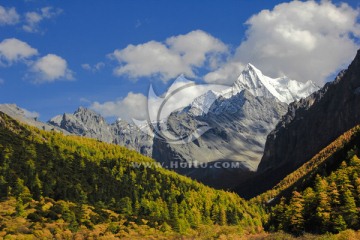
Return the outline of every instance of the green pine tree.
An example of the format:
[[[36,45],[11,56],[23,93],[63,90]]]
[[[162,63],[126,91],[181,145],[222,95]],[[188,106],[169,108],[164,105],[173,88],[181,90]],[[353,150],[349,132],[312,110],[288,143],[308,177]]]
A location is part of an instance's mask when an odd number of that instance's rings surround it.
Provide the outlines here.
[[[347,225],[348,226],[354,228],[358,226],[358,222],[357,209],[356,205],[355,200],[350,190],[349,189],[345,191],[342,197],[343,197],[343,204],[341,208],[341,211],[344,219]]]
[[[302,196],[300,192],[294,191],[292,197],[288,206],[285,214],[288,220],[289,224],[289,230],[294,233],[298,234],[301,233],[304,229],[304,220],[303,216],[304,206],[304,201]]]

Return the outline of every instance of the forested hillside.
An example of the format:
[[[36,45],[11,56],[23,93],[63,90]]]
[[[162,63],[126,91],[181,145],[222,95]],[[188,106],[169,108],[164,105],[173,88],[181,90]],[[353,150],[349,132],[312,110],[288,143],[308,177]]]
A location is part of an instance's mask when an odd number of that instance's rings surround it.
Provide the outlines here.
[[[146,168],[142,166],[138,168],[133,166],[133,162],[153,162],[153,160],[119,146],[104,143],[94,140],[80,137],[68,136],[54,132],[47,132],[21,124],[0,112],[0,195],[3,204],[10,199],[16,199],[16,213],[31,222],[53,222],[64,221],[71,231],[76,232],[81,228],[92,229],[97,224],[104,222],[108,223],[115,222],[118,227],[120,219],[125,225],[131,223],[143,225],[159,230],[178,232],[183,234],[200,228],[204,226],[235,226],[241,233],[261,231],[261,209],[256,205],[249,206],[247,202],[235,194],[212,189],[173,172],[160,168],[152,167]],[[43,201],[52,203],[45,207],[40,204],[36,211],[27,211]],[[5,231],[5,236],[8,228],[6,220],[1,222],[0,231]],[[33,234],[31,227],[28,234]],[[69,201],[73,203],[63,203]]]
[[[359,229],[360,185],[360,160],[355,153],[357,150],[349,152],[348,160],[342,162],[340,168],[333,172],[328,176],[323,176],[317,175],[313,185],[302,191],[294,191],[289,200],[282,198],[279,204],[271,210],[269,225],[269,230],[283,230],[294,233],[311,232],[317,233],[338,232],[348,228],[355,229]]]
[[[77,136],[65,136],[61,133],[44,131],[24,125],[0,112],[0,237],[11,236],[39,238],[56,238],[60,239],[79,236],[83,238],[142,238],[156,235],[164,239],[181,236],[196,237],[202,239],[226,236],[238,236],[263,232],[263,226],[271,232],[285,231],[294,234],[308,232],[319,234],[330,232],[336,233],[349,228],[357,230],[360,226],[359,216],[360,202],[360,164],[358,148],[360,144],[360,127],[358,126],[345,133],[302,166],[284,179],[273,189],[249,201],[244,200],[234,193],[216,190],[157,166],[153,160],[123,147]],[[275,234],[274,236],[289,238],[288,235]],[[265,235],[271,239],[272,235]]]
[[[285,178],[271,190],[266,192],[255,198],[250,202],[257,203],[262,203],[268,206],[269,218],[265,228],[271,231],[284,231],[296,234],[301,234],[305,232],[310,232],[318,234],[322,234],[328,232],[336,233],[348,229],[359,229],[360,199],[360,162],[359,158],[360,136],[360,126],[357,126],[345,133],[316,155],[308,162],[292,173]]]
[[[259,203],[265,203],[272,205],[278,203],[281,197],[289,197],[295,189],[303,189],[312,184],[317,174],[324,175],[330,174],[331,172],[336,170],[347,156],[349,151],[360,146],[360,126],[356,126],[343,134],[300,167],[280,181],[275,187],[270,190],[263,193],[252,200]]]

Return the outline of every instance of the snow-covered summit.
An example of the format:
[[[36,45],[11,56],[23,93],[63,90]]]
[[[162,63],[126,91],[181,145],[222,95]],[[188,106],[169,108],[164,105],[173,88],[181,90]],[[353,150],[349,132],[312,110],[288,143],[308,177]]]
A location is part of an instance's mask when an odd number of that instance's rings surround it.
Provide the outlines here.
[[[274,78],[274,79],[264,75],[261,71],[251,64],[249,62],[238,78],[234,83],[231,89],[224,91],[225,95],[229,96],[233,96],[246,89],[250,92],[255,96],[261,96],[266,98],[270,98],[274,97],[280,101],[288,104],[292,102],[300,99],[306,97],[320,88],[311,81],[307,81],[306,83],[299,82],[295,80],[292,80],[285,76],[278,78]],[[229,95],[230,91],[232,93]]]
[[[248,63],[238,78],[231,87],[219,92],[210,90],[196,98],[194,100],[190,105],[189,112],[196,116],[204,115],[208,112],[212,104],[219,98],[229,99],[234,96],[245,90],[249,91],[253,96],[276,99],[281,102],[289,104],[291,102],[299,100],[308,96],[320,88],[311,81],[304,83],[289,79],[288,77],[272,78],[265,75],[251,63]]]

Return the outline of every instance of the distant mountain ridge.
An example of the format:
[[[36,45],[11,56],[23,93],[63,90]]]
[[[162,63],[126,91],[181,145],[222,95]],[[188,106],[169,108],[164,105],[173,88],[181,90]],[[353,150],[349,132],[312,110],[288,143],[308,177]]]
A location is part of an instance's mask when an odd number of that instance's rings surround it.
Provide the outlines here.
[[[151,156],[152,142],[152,138],[137,128],[137,127],[122,120],[118,120],[114,123],[108,124],[104,118],[99,114],[93,111],[83,107],[79,107],[73,114],[64,113],[63,115],[58,115],[47,122],[52,125],[66,130],[77,135],[93,138],[106,142],[124,146],[137,151],[146,156]]]

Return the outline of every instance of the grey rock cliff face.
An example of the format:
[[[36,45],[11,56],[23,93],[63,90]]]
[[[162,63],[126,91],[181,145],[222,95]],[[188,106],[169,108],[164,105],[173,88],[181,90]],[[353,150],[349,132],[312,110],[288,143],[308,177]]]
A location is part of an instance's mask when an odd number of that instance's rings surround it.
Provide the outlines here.
[[[228,99],[222,98],[217,99],[211,107],[208,113],[203,116],[193,116],[191,111],[182,111],[171,114],[168,120],[168,129],[175,135],[183,135],[189,132],[195,131],[199,126],[207,125],[211,128],[204,135],[192,142],[184,144],[171,144],[155,138],[152,156],[158,161],[171,168],[171,164],[177,166],[176,162],[197,163],[207,163],[207,168],[175,168],[174,170],[180,173],[184,174],[215,187],[224,188],[229,188],[246,179],[251,172],[255,172],[262,156],[267,134],[273,129],[281,117],[286,112],[287,104],[279,102],[274,98],[269,99],[262,97],[256,97],[246,90]],[[217,162],[220,164],[216,166],[227,166],[223,162],[230,163],[238,163],[237,168],[229,168],[223,167],[215,168]]]
[[[194,117],[191,113],[184,111],[172,114],[168,120],[168,124],[174,135],[180,135],[182,131],[194,131],[198,126],[207,125],[211,128],[201,137],[192,142],[182,145],[169,145],[173,150],[178,153],[181,158],[189,162],[195,161],[202,162],[210,162],[222,160],[235,161],[243,162],[245,168],[251,171],[255,171],[263,152],[266,136],[275,126],[280,118],[286,111],[287,105],[272,99],[267,99],[260,97],[255,97],[245,89],[237,95],[229,99],[221,98],[215,101],[207,115]],[[165,158],[154,156],[156,158],[163,162]]]
[[[259,166],[258,170],[260,174],[259,178],[263,178],[267,175],[267,181],[258,186],[260,191],[270,188],[288,174],[300,166],[346,131],[359,124],[360,124],[360,95],[357,90],[360,89],[360,50],[357,55],[347,70],[340,73],[334,82],[328,83],[321,89],[301,101],[290,104],[287,114],[283,118],[279,123],[274,131],[271,132],[267,138],[263,157]]]
[[[123,146],[126,146],[137,151],[143,155],[151,157],[152,155],[153,142],[153,138],[140,130],[139,128],[125,121],[117,120],[116,122],[110,125],[110,129],[112,133],[113,137],[113,143]]]
[[[57,116],[50,120],[48,123],[66,130],[74,134],[88,137],[95,138],[102,141],[112,143],[113,141],[113,136],[111,132],[110,126],[106,123],[105,119],[100,115],[83,107],[79,107],[74,113],[75,114],[70,114],[66,113],[61,116]]]

